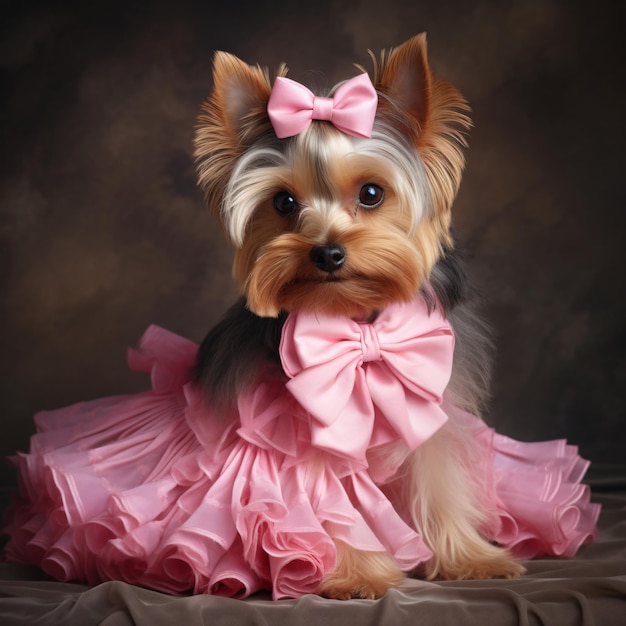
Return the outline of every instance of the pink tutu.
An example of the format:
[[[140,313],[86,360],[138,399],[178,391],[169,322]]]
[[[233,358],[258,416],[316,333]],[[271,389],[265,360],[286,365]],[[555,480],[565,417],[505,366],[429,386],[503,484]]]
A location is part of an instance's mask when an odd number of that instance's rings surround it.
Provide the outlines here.
[[[131,369],[151,373],[152,390],[144,393],[97,400],[38,415],[30,453],[14,456],[20,478],[21,499],[14,507],[5,554],[8,561],[36,564],[56,579],[94,584],[106,580],[120,580],[172,593],[207,593],[241,598],[261,589],[272,590],[274,598],[293,597],[316,591],[322,578],[335,567],[337,538],[358,550],[389,552],[403,571],[410,571],[433,556],[417,531],[406,524],[380,488],[407,454],[447,419],[436,396],[438,380],[425,389],[404,391],[408,405],[428,414],[419,431],[386,419],[379,401],[358,410],[371,416],[368,435],[353,438],[354,448],[347,453],[327,433],[338,428],[337,421],[323,425],[299,397],[298,373],[285,368],[292,381],[264,378],[229,415],[215,414],[189,380],[198,346],[165,330],[151,326],[142,339],[138,350],[128,352]],[[545,554],[570,555],[593,536],[599,507],[589,503],[588,489],[579,483],[588,464],[562,441],[525,444],[498,435],[473,416],[451,409],[449,418],[465,421],[483,447],[485,494],[497,513],[484,533],[522,558]],[[298,347],[283,346],[284,363],[292,368],[301,355]],[[344,402],[362,404],[363,400],[354,394]],[[393,447],[395,455],[380,453]]]

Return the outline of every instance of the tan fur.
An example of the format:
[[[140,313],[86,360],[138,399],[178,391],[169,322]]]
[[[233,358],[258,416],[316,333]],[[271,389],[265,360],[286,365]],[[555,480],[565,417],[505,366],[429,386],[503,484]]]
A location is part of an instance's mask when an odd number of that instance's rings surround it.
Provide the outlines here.
[[[391,295],[395,301],[408,301],[415,293],[415,289],[419,284],[421,275],[416,272],[416,264],[410,262],[416,255],[414,249],[406,244],[405,240],[386,237],[384,232],[374,237],[367,228],[352,230],[344,236],[334,238],[337,242],[349,245],[352,257],[359,254],[358,263],[343,268],[337,281],[321,282],[308,257],[312,242],[300,234],[289,234],[265,246],[250,273],[246,288],[250,308],[261,315],[276,316],[281,309],[288,310],[301,309],[330,311],[336,314],[358,317],[367,316],[370,312],[383,306]]]
[[[389,587],[394,587],[401,583],[404,578],[403,574],[386,553],[366,552],[360,552],[353,549],[341,541],[336,541],[338,561],[336,568],[324,578],[318,590],[320,595],[330,598],[343,600],[353,598],[374,599],[382,596]]]
[[[508,578],[519,576],[526,570],[504,549],[490,544],[480,534],[479,530],[485,522],[485,512],[480,509],[481,499],[472,478],[480,464],[479,457],[474,460],[474,467],[466,467],[463,460],[471,457],[468,451],[474,445],[472,437],[451,420],[434,435],[415,450],[407,462],[404,497],[415,527],[419,530],[434,556],[425,569],[428,579],[478,579],[499,577]]]
[[[235,254],[234,276],[243,286],[250,308],[261,316],[276,316],[280,310],[309,309],[330,311],[337,314],[356,316],[376,310],[389,301],[408,301],[414,296],[424,277],[420,252],[407,238],[408,217],[398,212],[392,193],[379,211],[355,213],[354,199],[342,202],[342,187],[351,189],[360,186],[344,174],[343,180],[334,179],[336,196],[328,199],[317,198],[309,191],[313,181],[306,179],[307,168],[296,168],[294,173],[296,194],[310,210],[303,211],[297,231],[286,229],[268,202],[259,208],[244,244]],[[349,251],[346,263],[331,281],[311,263],[309,256],[312,247],[332,241],[342,245]],[[320,205],[331,205],[324,213]],[[354,196],[354,191],[346,191],[345,195]]]

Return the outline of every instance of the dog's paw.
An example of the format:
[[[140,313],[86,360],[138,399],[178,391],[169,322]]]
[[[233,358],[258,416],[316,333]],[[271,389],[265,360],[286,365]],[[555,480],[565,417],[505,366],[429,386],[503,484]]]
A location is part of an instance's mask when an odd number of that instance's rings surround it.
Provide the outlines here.
[[[501,561],[492,562],[494,561],[489,561],[477,562],[468,564],[463,568],[461,576],[455,576],[455,578],[479,580],[482,579],[494,579],[498,578],[507,579],[511,579],[516,578],[524,574],[526,570],[520,563],[512,560],[499,562]]]
[[[323,579],[317,593],[328,598],[344,600],[356,598],[367,599],[375,599],[383,596],[389,588],[398,586],[404,578],[404,574],[400,571],[389,555],[382,553],[365,552],[352,549],[341,541],[336,541],[338,558],[336,568]]]
[[[349,580],[344,581],[335,581],[329,585],[322,584],[318,593],[322,596],[327,598],[340,600],[359,599],[376,599],[382,597],[390,586],[396,586],[380,583],[376,584],[366,580],[361,581]]]
[[[437,571],[433,571],[427,578],[437,578],[447,580],[472,580],[501,578],[506,579],[516,578],[527,572],[523,565],[511,557],[509,553],[504,550],[498,550],[498,553],[481,556],[476,556],[472,559],[461,562],[444,564],[440,562]]]
[[[366,581],[359,583],[351,581],[345,585],[321,586],[319,594],[325,598],[329,598],[333,600],[350,600],[355,599],[374,600],[383,596],[389,587],[385,585],[373,585]]]

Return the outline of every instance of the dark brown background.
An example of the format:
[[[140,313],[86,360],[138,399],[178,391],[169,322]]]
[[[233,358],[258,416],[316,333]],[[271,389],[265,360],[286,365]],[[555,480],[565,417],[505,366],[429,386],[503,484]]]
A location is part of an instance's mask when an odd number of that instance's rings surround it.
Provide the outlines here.
[[[626,387],[624,257],[625,76],[623,28],[611,4],[549,0],[502,2],[363,0],[297,2],[179,2],[167,3],[13,3],[21,8],[0,15],[1,138],[0,149],[2,388],[2,455],[26,448],[35,409],[61,406],[78,400],[143,389],[147,380],[125,369],[125,351],[153,321],[198,341],[237,295],[230,279],[230,251],[203,207],[195,182],[191,151],[194,116],[210,89],[211,52],[219,48],[273,68],[285,59],[295,78],[319,82],[322,71],[330,84],[353,74],[352,62],[367,63],[366,50],[395,45],[426,29],[434,68],[453,81],[471,101],[475,123],[467,172],[456,207],[456,223],[470,256],[470,272],[481,291],[500,343],[490,421],[501,431],[524,440],[566,436],[596,462],[621,462],[624,457],[624,391]],[[10,480],[9,468],[3,468],[2,481]]]

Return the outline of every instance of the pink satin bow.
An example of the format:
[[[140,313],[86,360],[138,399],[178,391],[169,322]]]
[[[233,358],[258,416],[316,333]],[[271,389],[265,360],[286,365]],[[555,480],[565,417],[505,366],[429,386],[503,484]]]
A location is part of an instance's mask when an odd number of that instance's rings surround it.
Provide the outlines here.
[[[385,309],[373,323],[359,323],[348,318],[301,312],[289,315],[283,330],[280,351],[283,367],[289,378],[287,388],[304,408],[312,415],[311,436],[313,445],[365,463],[367,449],[400,438],[411,451],[429,438],[446,422],[447,416],[439,405],[451,374],[454,340],[451,328],[439,310],[429,311],[422,297],[418,296],[410,303],[392,305]]]
[[[283,77],[276,78],[268,104],[268,114],[277,136],[281,138],[291,137],[305,131],[313,120],[323,120],[331,122],[334,126],[343,132],[351,135],[368,138],[371,134],[378,100],[377,94],[368,75],[364,73],[343,83],[336,91],[333,98],[315,96],[309,89],[297,82]]]

